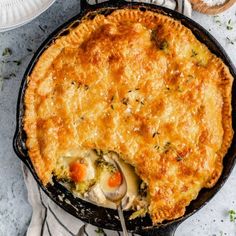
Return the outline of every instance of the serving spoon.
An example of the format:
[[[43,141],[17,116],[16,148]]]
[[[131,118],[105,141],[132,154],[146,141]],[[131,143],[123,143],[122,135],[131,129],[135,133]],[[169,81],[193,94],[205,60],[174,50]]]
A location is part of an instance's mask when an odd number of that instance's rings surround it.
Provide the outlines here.
[[[120,185],[114,190],[116,191],[106,191],[106,190],[102,188],[102,190],[107,200],[108,200],[116,204],[117,209],[121,224],[123,233],[124,236],[128,236],[128,234],[125,223],[122,207],[121,202],[122,204],[122,199],[123,199],[127,192],[127,183],[124,175],[119,163],[114,159],[113,160],[115,165],[118,170],[121,174],[122,178],[122,181]]]
[[[127,182],[124,175],[119,163],[113,158],[114,165],[121,174],[122,178],[122,181],[120,185],[113,191],[107,190],[101,186],[102,191],[107,200],[108,200],[116,204],[116,206],[120,220],[122,228],[123,234],[123,236],[128,236],[128,234],[125,223],[122,207],[122,200],[126,194],[127,192]],[[84,236],[85,234],[84,232],[87,225],[88,224],[86,224],[82,226],[76,236]]]

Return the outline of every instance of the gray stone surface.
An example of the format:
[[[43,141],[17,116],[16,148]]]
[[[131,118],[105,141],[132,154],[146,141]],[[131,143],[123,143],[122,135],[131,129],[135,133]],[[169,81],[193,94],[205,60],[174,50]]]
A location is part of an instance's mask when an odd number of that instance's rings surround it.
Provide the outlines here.
[[[9,32],[0,33],[0,61],[5,60],[20,60],[21,64],[14,63],[10,62],[6,64],[0,62],[0,76],[7,77],[11,74],[10,79],[5,80],[1,83],[0,100],[0,197],[0,236],[7,236],[24,235],[30,220],[31,214],[31,209],[27,201],[27,192],[25,188],[21,171],[21,164],[14,153],[12,147],[12,139],[15,127],[15,116],[17,96],[21,80],[26,67],[34,53],[28,51],[27,48],[35,51],[46,37],[63,22],[79,12],[79,0],[74,0],[66,1],[58,0],[53,6],[39,17],[28,24],[24,26]],[[216,236],[221,236],[225,235],[236,236],[236,223],[229,222],[228,210],[232,209],[236,209],[236,168],[232,174],[226,184],[210,203],[193,216],[180,225],[175,236],[195,236],[199,235]],[[217,18],[196,13],[193,14],[193,19],[197,21],[212,33],[225,49],[235,64],[236,62],[236,5],[229,10]],[[12,48],[12,55],[8,57],[2,57],[2,51],[7,47]],[[232,30],[227,30],[227,23],[230,18],[234,27]],[[235,42],[232,44],[227,41],[226,36]]]

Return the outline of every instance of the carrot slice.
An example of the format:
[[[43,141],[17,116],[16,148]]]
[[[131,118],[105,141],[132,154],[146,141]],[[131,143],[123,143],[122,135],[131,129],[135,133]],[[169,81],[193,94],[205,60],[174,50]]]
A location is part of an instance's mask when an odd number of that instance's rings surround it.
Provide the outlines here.
[[[116,187],[120,186],[122,182],[122,176],[120,172],[118,171],[114,173],[109,177],[108,182],[108,186],[113,188]]]
[[[74,161],[76,162],[72,162],[69,167],[70,171],[70,177],[71,177],[73,181],[77,182],[81,182],[85,179],[86,175],[86,165],[82,163],[78,162],[80,161]]]

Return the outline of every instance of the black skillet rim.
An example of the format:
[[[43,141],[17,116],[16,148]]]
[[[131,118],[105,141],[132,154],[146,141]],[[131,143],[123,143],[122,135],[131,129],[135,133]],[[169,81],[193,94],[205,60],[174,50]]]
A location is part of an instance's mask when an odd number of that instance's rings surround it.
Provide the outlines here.
[[[82,11],[78,14],[59,27],[51,34],[48,37],[39,48],[32,59],[24,75],[21,85],[18,99],[17,112],[17,126],[14,138],[14,149],[16,153],[28,167],[39,185],[44,191],[55,203],[74,216],[81,219],[80,216],[69,210],[54,196],[42,185],[34,170],[32,164],[27,155],[27,151],[24,146],[24,136],[22,128],[22,118],[24,110],[23,102],[24,94],[27,83],[26,79],[33,69],[38,59],[43,52],[58,36],[62,35],[61,32],[65,33],[65,29],[74,24],[74,22],[79,22],[82,17],[91,10],[92,12],[104,8],[118,9],[123,8],[141,8],[141,10],[147,9],[155,12],[155,11],[181,21],[187,28],[194,27],[192,31],[199,40],[198,33],[202,33],[201,37],[204,37],[211,42],[213,48],[211,51],[221,58],[228,66],[233,77],[236,78],[236,70],[222,47],[204,28],[194,21],[179,13],[166,8],[150,4],[140,3],[115,2],[113,1],[112,3],[108,2],[98,4],[95,6],[90,6],[89,9]],[[150,225],[143,228],[137,227],[129,231],[138,232],[150,229],[163,227],[174,224],[177,224],[189,217],[206,204],[218,192],[225,182],[233,168],[235,161],[235,153],[231,153],[231,160],[224,169],[228,166],[226,173],[223,172],[221,177],[217,183],[212,189],[210,196],[205,199],[198,207],[193,207],[190,212],[178,219],[155,226]],[[120,230],[119,223],[116,228],[108,226],[105,222],[99,223],[90,218],[90,220],[81,218],[82,220],[97,226],[109,229]],[[91,204],[80,200],[85,207],[98,207]],[[112,215],[117,215],[114,210],[106,209]],[[209,44],[205,42],[201,38],[202,43]],[[234,91],[235,89],[235,81],[234,83]],[[142,224],[142,222],[138,222],[138,224]],[[234,142],[235,140],[235,134],[234,136]]]

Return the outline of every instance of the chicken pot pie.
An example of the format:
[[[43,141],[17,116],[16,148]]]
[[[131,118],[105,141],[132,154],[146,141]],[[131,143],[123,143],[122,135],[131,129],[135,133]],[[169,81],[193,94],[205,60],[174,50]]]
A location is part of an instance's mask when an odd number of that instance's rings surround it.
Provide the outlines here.
[[[185,27],[179,22],[161,14],[136,9],[122,9],[105,16],[99,14],[92,20],[86,18],[67,35],[57,39],[41,56],[28,80],[28,85],[25,95],[25,104],[24,129],[27,135],[26,143],[31,160],[39,177],[45,186],[52,181],[53,175],[63,182],[70,184],[72,190],[83,196],[90,196],[95,203],[100,192],[98,183],[107,172],[110,187],[119,185],[121,178],[111,161],[113,154],[132,167],[129,171],[141,180],[130,182],[129,186],[133,186],[136,181],[140,186],[131,190],[133,208],[137,210],[133,217],[149,213],[154,224],[167,220],[175,219],[183,215],[187,206],[195,199],[202,188],[210,188],[215,184],[222,172],[222,160],[230,145],[233,133],[231,122],[231,89],[233,79],[228,69],[221,60],[211,53],[206,46],[197,40],[190,30]]]

